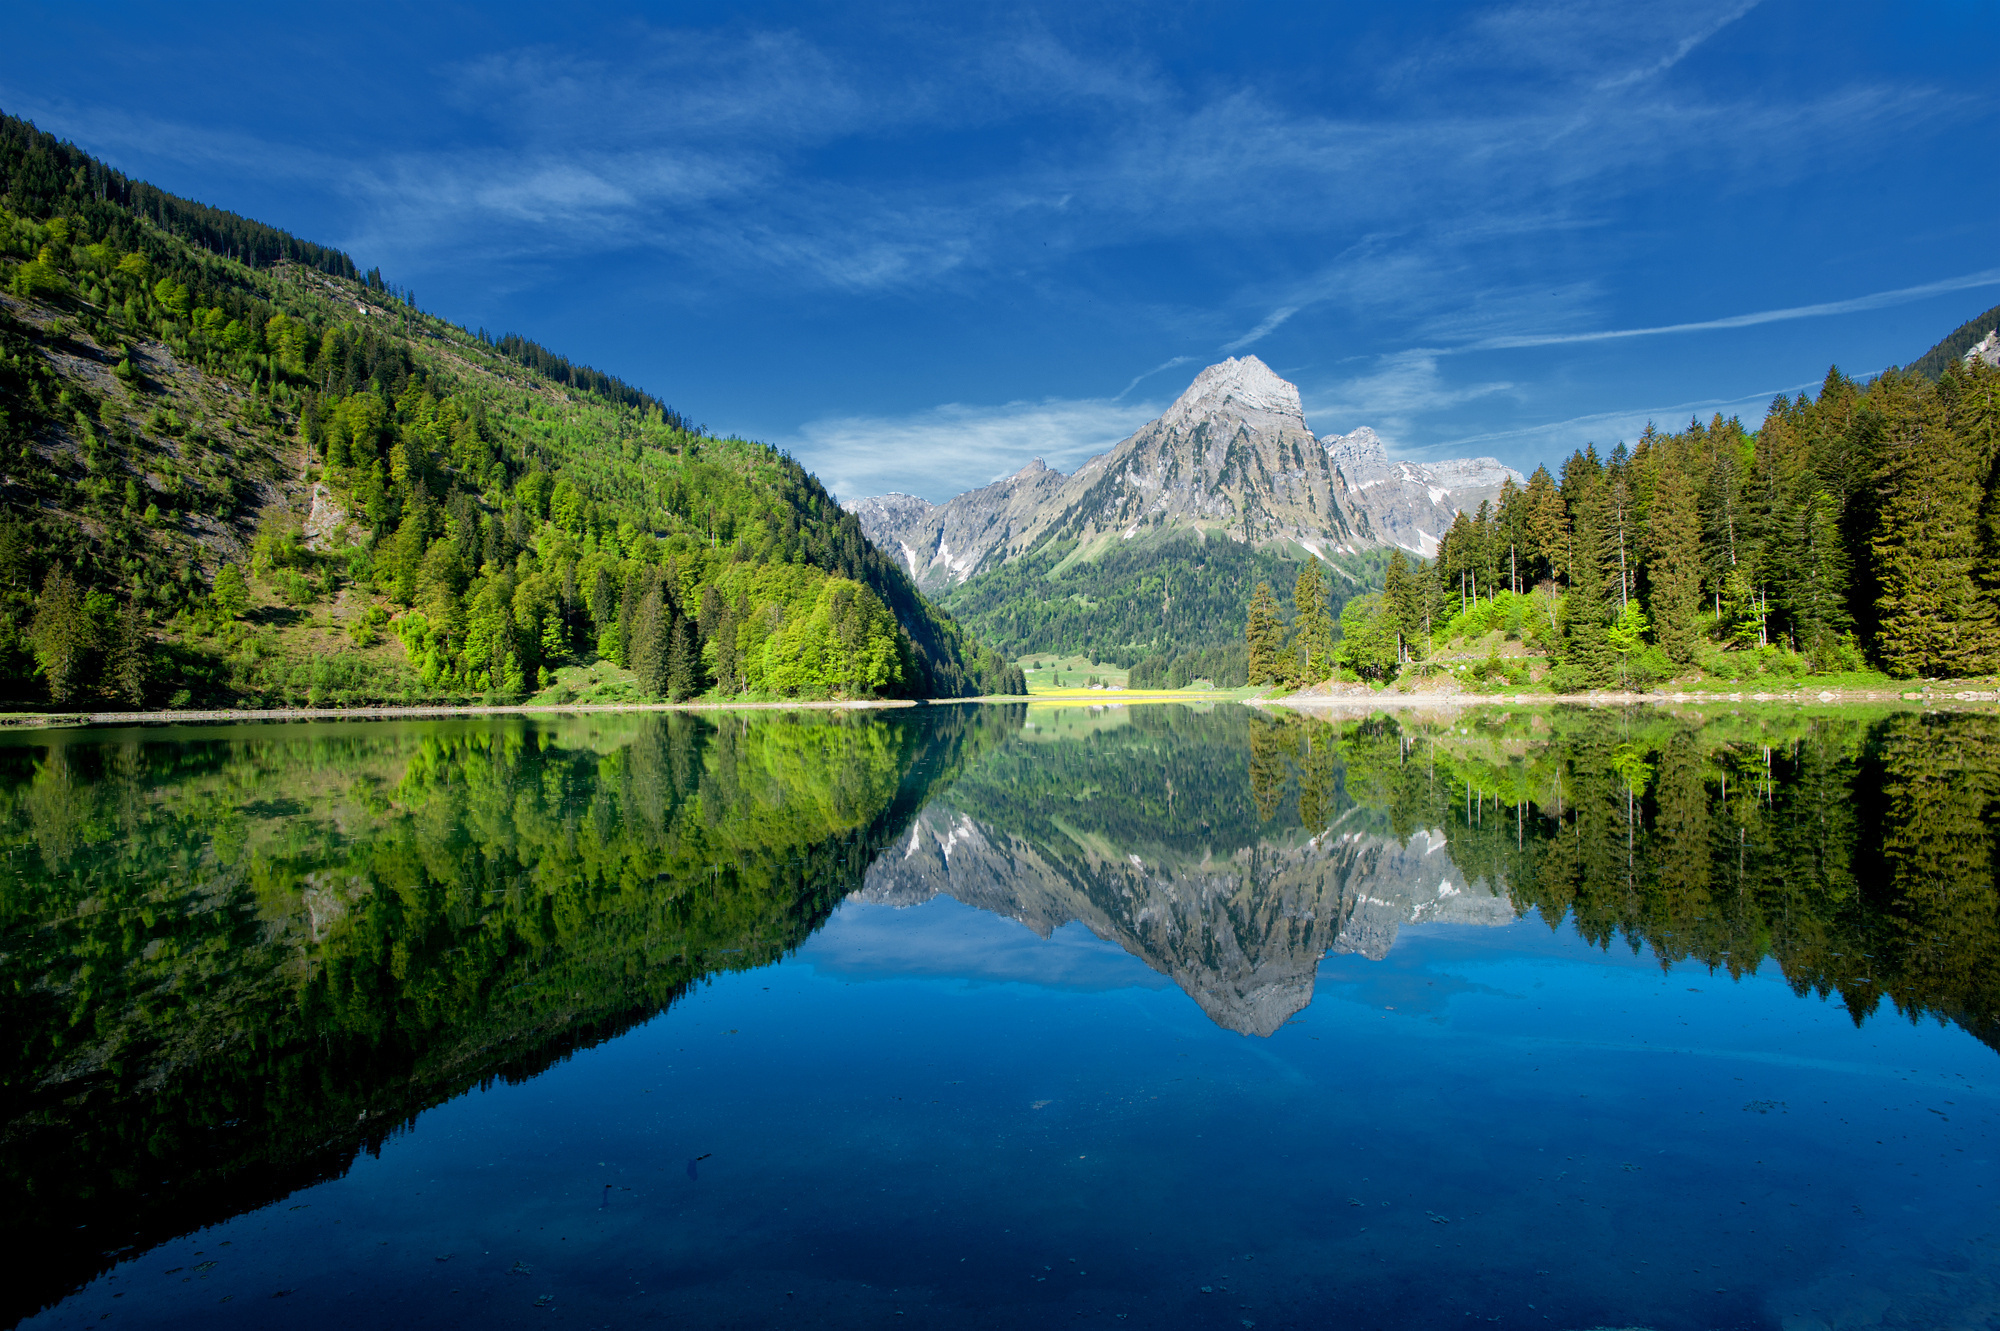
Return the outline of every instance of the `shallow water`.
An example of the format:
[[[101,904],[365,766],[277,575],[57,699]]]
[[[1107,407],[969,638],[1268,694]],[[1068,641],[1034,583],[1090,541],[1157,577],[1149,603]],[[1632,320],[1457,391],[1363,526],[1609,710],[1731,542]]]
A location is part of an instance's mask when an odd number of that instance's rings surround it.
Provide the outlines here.
[[[1686,715],[1509,709],[1336,725],[1232,707],[1059,710],[1012,706],[875,717],[644,717],[88,732],[0,740],[6,1028],[7,1312],[34,1325],[392,1324],[1121,1326],[1986,1327],[2000,1320],[2000,1177],[1992,1170],[2000,945],[1993,876],[2000,721],[1895,711]]]

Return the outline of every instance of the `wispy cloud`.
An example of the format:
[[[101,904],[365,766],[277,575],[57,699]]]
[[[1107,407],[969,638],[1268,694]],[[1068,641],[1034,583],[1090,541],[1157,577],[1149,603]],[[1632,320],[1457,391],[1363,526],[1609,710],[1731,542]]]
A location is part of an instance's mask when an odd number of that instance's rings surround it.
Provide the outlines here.
[[[1369,370],[1311,393],[1306,401],[1309,420],[1318,434],[1342,433],[1364,424],[1374,428],[1387,444],[1399,445],[1417,433],[1421,418],[1481,399],[1509,393],[1515,385],[1504,381],[1449,383],[1441,375],[1437,356],[1424,352],[1407,352],[1379,358]]]
[[[1298,312],[1298,306],[1285,306],[1273,311],[1247,333],[1223,345],[1222,351],[1232,354],[1261,340],[1277,329]]]
[[[1837,301],[1753,312],[1707,320],[1639,328],[1560,334],[1539,334],[1493,337],[1469,344],[1464,350],[1483,350],[1553,346],[1748,327],[1783,321],[1824,317],[1875,310],[1918,301],[1940,294],[2000,285],[2000,267],[1913,286]]]
[[[1662,406],[1624,408],[1520,427],[1462,435],[1432,443],[1411,455],[1434,457],[1456,456],[1479,447],[1497,447],[1504,455],[1552,458],[1594,442],[1602,451],[1619,442],[1632,442],[1651,424],[1663,430],[1679,430],[1688,420],[1720,414],[1727,416],[1749,416],[1752,428],[1761,421],[1761,413],[1777,395],[1789,396],[1818,387],[1816,380],[1726,399],[1701,399]]]
[[[1673,45],[1669,51],[1652,63],[1600,82],[1597,86],[1600,90],[1611,91],[1663,74],[1681,62],[1695,49],[1729,25],[1742,18],[1758,5],[1759,0],[1748,0],[1697,27]]]
[[[1161,412],[1159,402],[1126,403],[1117,399],[1052,399],[986,406],[949,404],[901,416],[847,416],[809,421],[793,439],[781,441],[843,501],[892,491],[913,493],[936,502],[1008,475],[1038,456],[1057,470],[1068,471],[1123,439]]]
[[[1112,400],[1119,401],[1124,398],[1145,379],[1172,368],[1192,362],[1196,358],[1186,355],[1177,355],[1134,377]]]

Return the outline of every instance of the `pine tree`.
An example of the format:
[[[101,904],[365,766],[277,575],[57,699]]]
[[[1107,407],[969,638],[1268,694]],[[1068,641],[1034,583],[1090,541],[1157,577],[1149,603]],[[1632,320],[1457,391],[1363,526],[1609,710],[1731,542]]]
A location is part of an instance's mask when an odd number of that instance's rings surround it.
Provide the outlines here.
[[[1507,589],[1516,593],[1524,591],[1529,581],[1527,529],[1528,510],[1525,491],[1515,484],[1511,474],[1504,478],[1494,518],[1494,557],[1496,570],[1504,566]]]
[[[1281,684],[1286,674],[1282,657],[1285,626],[1278,601],[1268,582],[1259,581],[1254,591],[1248,613],[1245,636],[1248,659],[1248,682],[1252,685]]]
[[[1399,548],[1392,552],[1385,574],[1384,598],[1385,608],[1396,635],[1396,659],[1399,664],[1411,657],[1410,644],[1423,629],[1424,619],[1423,594],[1418,577],[1413,574],[1405,553]]]
[[[1656,642],[1676,665],[1687,666],[1695,663],[1701,600],[1701,552],[1699,519],[1695,487],[1679,466],[1670,460],[1661,465],[1656,477],[1648,527],[1647,549],[1651,615]]]
[[[105,683],[116,696],[134,708],[143,707],[150,669],[148,627],[136,596],[128,596],[120,612],[105,669]]]
[[[1303,682],[1313,683],[1330,678],[1333,671],[1333,621],[1328,602],[1328,587],[1324,573],[1317,559],[1308,559],[1296,578],[1294,591],[1295,625],[1299,655],[1298,667],[1303,673]]]
[[[1985,672],[1994,658],[1995,614],[1994,597],[1975,580],[1979,554],[1978,516],[1983,497],[1975,459],[1966,457],[1950,426],[1947,398],[1953,390],[1943,384],[1935,391],[1913,376],[1891,370],[1870,386],[1869,399],[1884,419],[1878,526],[1871,545],[1881,584],[1879,650],[1885,668],[1898,675],[1963,675]]]
[[[1562,666],[1573,671],[1580,683],[1604,686],[1612,682],[1615,662],[1608,635],[1611,621],[1602,556],[1607,527],[1604,488],[1601,478],[1594,475],[1578,485],[1582,492],[1575,498],[1573,539],[1575,556],[1571,582],[1559,614]]]
[[[669,635],[666,669],[666,692],[671,701],[680,702],[697,695],[703,690],[701,651],[697,621],[676,613]]]
[[[68,703],[83,686],[88,656],[95,643],[95,631],[80,587],[60,563],[47,573],[28,633],[37,662],[47,682],[52,702],[60,704]]]
[[[650,696],[663,696],[668,692],[672,644],[675,624],[672,604],[664,594],[657,571],[649,569],[642,579],[646,585],[635,610],[630,628],[630,668],[634,673],[641,691]]]
[[[1784,511],[1785,526],[1773,534],[1773,579],[1783,620],[1793,634],[1797,650],[1806,655],[1814,671],[1838,670],[1848,655],[1843,645],[1853,626],[1848,607],[1851,562],[1841,535],[1838,505],[1810,474],[1799,477],[1796,496]]]
[[[1530,581],[1550,579],[1560,583],[1568,576],[1567,557],[1569,542],[1569,523],[1566,509],[1547,468],[1542,465],[1531,475],[1523,500],[1527,544],[1532,570]]]

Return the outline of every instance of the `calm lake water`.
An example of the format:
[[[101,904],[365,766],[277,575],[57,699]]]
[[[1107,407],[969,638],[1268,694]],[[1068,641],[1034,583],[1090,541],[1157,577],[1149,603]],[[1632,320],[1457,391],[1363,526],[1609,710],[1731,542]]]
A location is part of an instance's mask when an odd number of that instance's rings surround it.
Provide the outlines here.
[[[0,1253],[0,1326],[1361,1327],[1988,1327],[2000,1324],[2000,902],[2000,716],[1903,711],[1498,709],[1329,721],[1231,706],[943,707],[871,715],[671,714],[40,732],[0,736]]]

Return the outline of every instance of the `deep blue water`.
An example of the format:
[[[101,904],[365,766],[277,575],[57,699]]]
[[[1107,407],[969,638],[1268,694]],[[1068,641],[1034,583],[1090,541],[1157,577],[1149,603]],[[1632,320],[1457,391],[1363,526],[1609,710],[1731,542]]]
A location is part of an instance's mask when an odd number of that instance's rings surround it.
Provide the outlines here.
[[[1311,1009],[1266,1041],[1225,1032],[1139,961],[1069,925],[1053,941],[945,898],[909,909],[850,903],[787,962],[719,979],[646,1025],[522,1084],[478,1091],[437,1109],[347,1175],[129,1261],[32,1325],[94,1325],[104,1313],[158,1325],[559,1322],[565,1324],[1034,1326],[1087,1320],[1136,1326],[1759,1326],[1808,1317],[1845,1325],[1886,1302],[1912,1325],[1986,1325],[1996,1297],[1995,1054],[1959,1030],[1891,1019],[1857,1030],[1842,1009],[1761,974],[1739,982],[1592,948],[1538,923],[1407,929],[1389,960],[1329,959]]]
[[[848,898],[779,961],[710,975],[665,1009],[515,1082],[492,1081],[424,1110],[337,1176],[125,1256],[24,1326],[246,1326],[1419,1327],[1987,1327],[2000,1321],[2000,1173],[1994,1167],[2000,1057],[1961,1023],[1879,1009],[1858,1024],[1838,994],[1798,993],[1769,956],[1738,977],[1690,958],[1665,966],[1651,942],[1584,942],[1574,922],[1404,923],[1382,958],[1334,950],[1317,961],[1309,1003],[1266,1036],[1228,1030],[1148,960],[1070,920],[1048,934],[943,894],[899,907],[879,892]],[[883,857],[915,855],[900,823]]]

